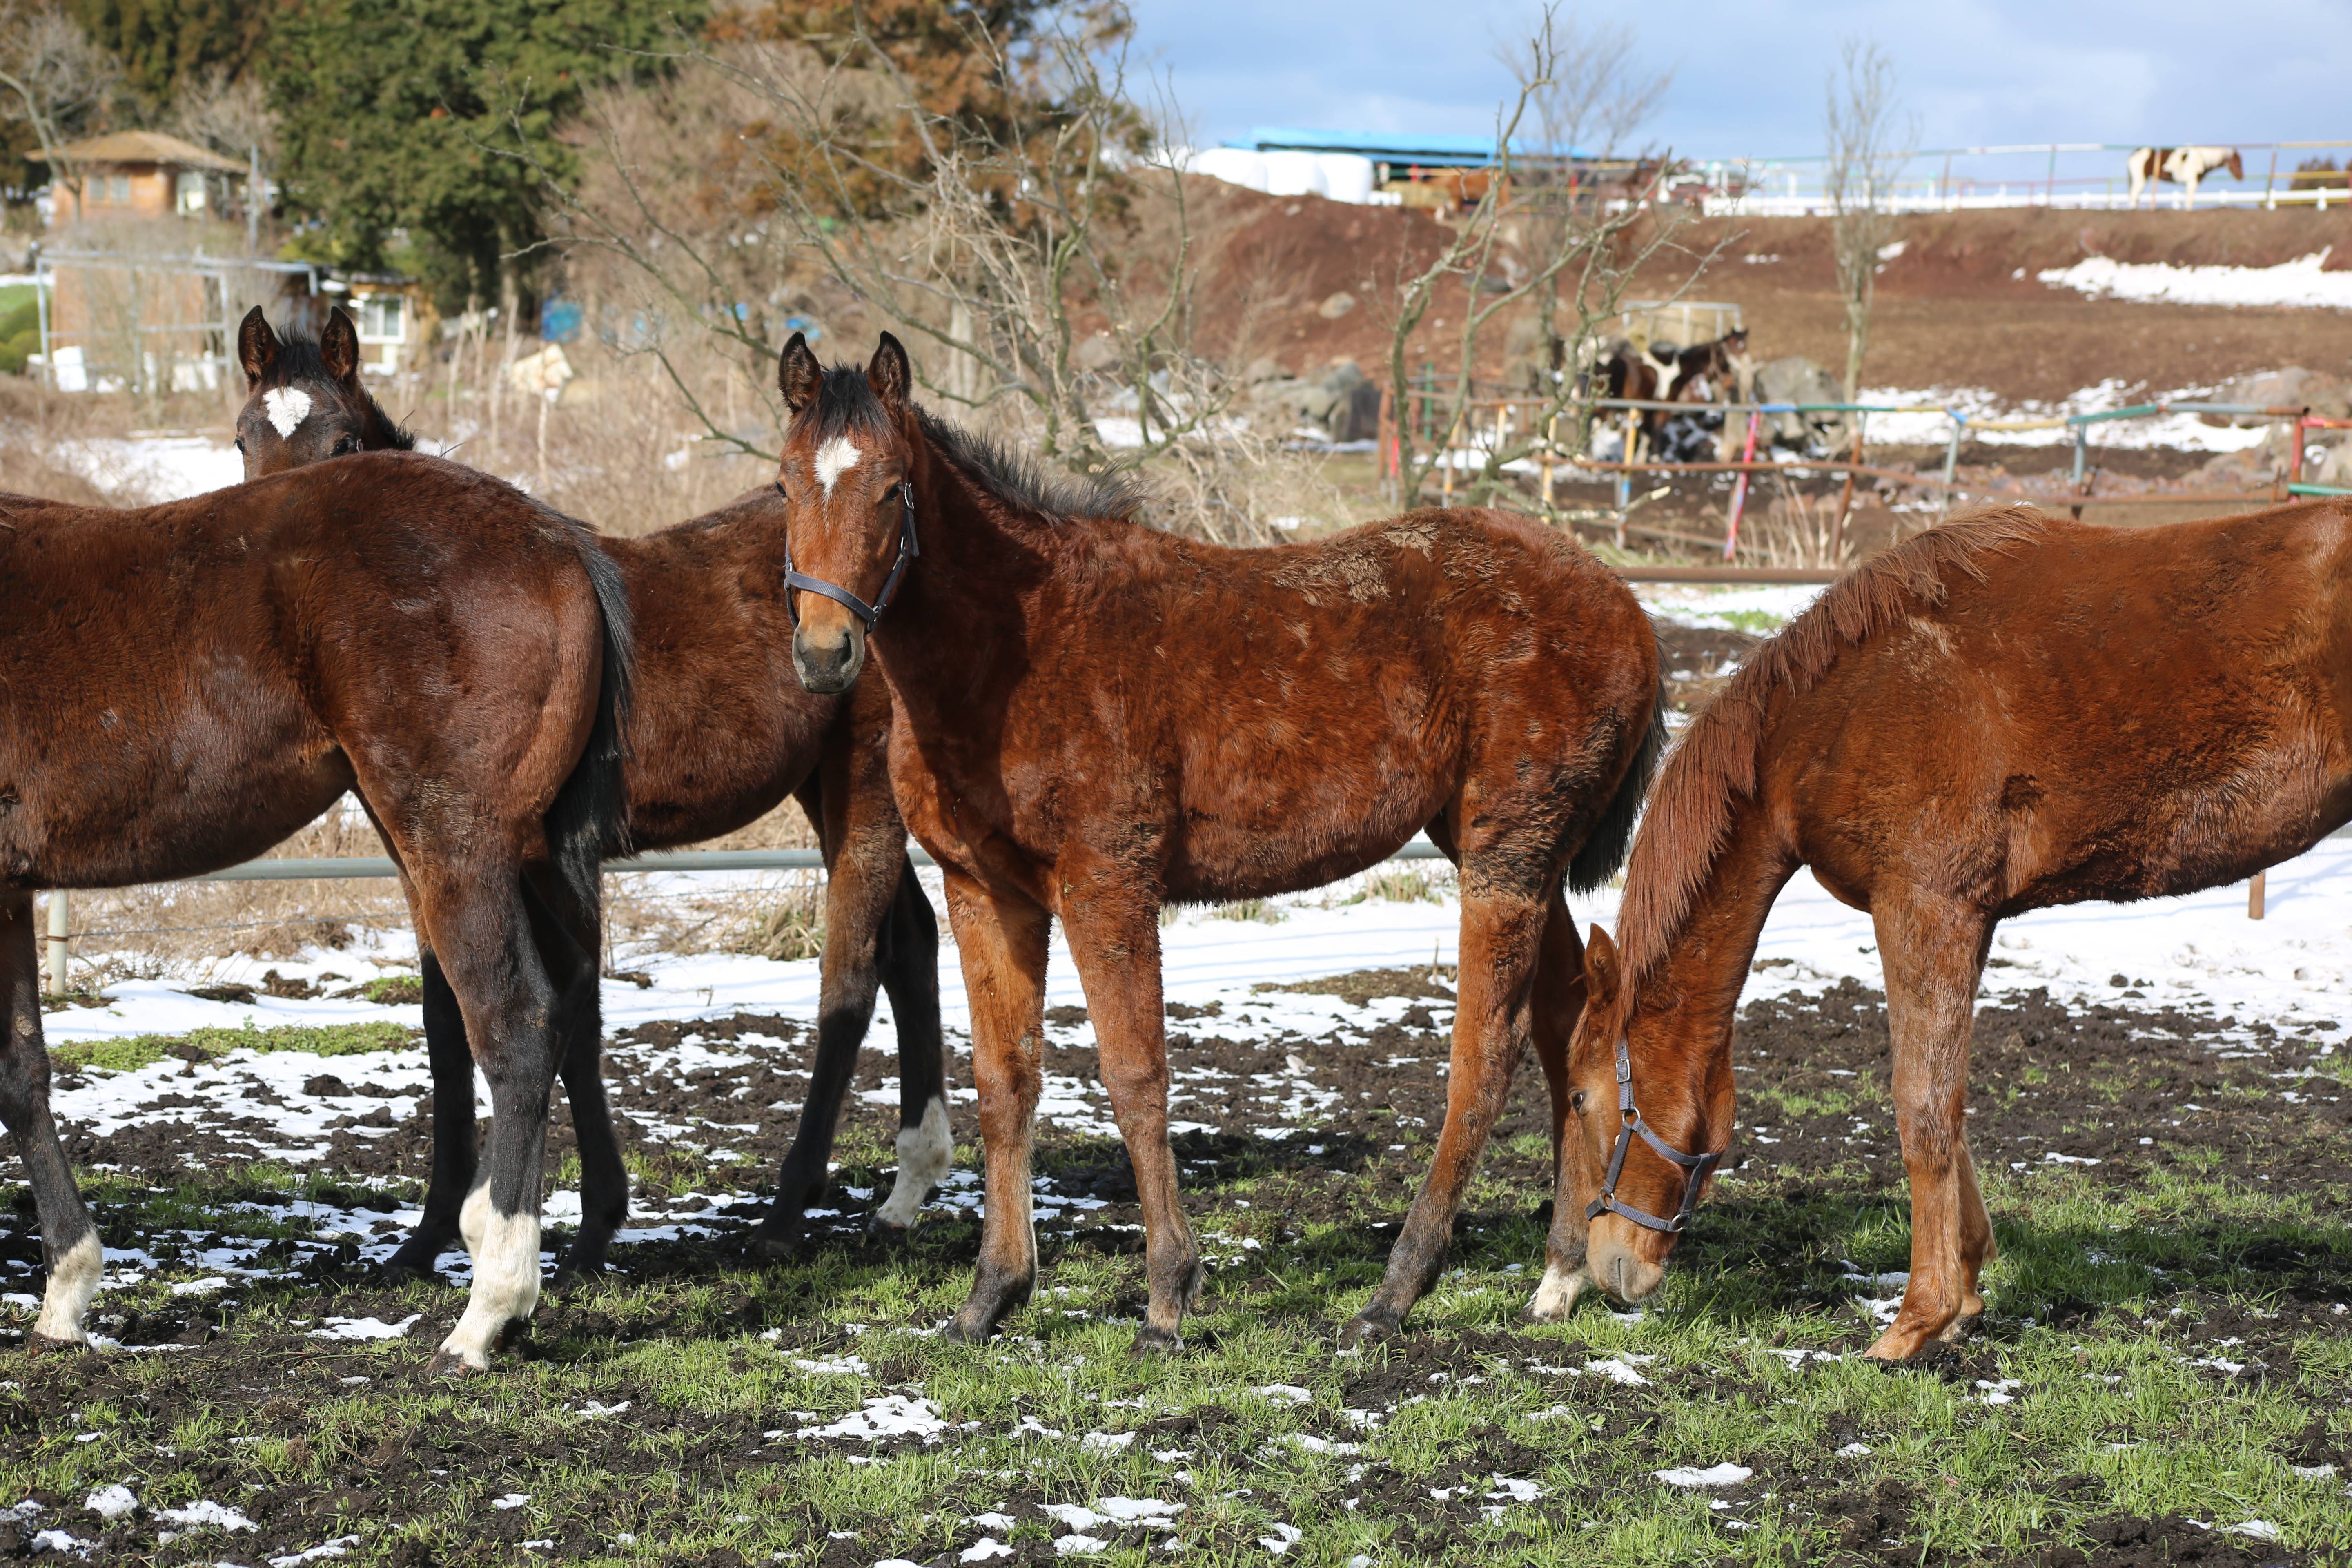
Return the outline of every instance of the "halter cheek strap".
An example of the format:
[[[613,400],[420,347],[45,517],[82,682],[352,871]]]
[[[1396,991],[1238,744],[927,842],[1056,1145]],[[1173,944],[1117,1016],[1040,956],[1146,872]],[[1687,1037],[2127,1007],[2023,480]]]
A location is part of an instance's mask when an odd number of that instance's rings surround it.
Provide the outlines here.
[[[898,555],[876,600],[870,605],[843,587],[800,573],[793,567],[787,533],[783,578],[788,613],[794,626],[799,625],[796,593],[803,590],[835,601],[857,616],[869,634],[892,600],[910,561],[920,554],[910,480],[903,480],[898,488],[903,507]],[[779,494],[788,499],[780,479],[774,482]]]
[[[1681,1233],[1688,1223],[1706,1177],[1724,1155],[1722,1151],[1698,1154],[1685,1153],[1666,1144],[1646,1123],[1635,1105],[1631,1084],[1630,1053],[1626,1036],[1621,1032],[1615,1045],[1615,1067],[1621,1124],[1600,1194],[1584,1210],[1588,1221],[1605,1212],[1616,1214],[1643,1227],[1666,1234]],[[1614,1192],[1633,1137],[1637,1135],[1658,1155],[1685,1171],[1685,1181],[1678,1209],[1671,1218],[1662,1218],[1617,1200]]]

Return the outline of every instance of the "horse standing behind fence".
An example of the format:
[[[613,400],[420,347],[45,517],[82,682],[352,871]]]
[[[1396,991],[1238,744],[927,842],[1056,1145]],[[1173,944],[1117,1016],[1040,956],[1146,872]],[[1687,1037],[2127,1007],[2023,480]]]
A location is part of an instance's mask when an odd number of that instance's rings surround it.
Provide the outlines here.
[[[2193,206],[2197,189],[2203,177],[2223,168],[2235,179],[2244,179],[2242,158],[2236,150],[2223,145],[2173,148],[2143,147],[2133,152],[2126,161],[2131,186],[2127,209],[2136,211],[2144,190],[2149,193],[2151,211],[2157,203],[2151,186],[2158,181],[2184,185],[2183,206]]]
[[[2333,500],[2158,529],[2099,528],[2013,507],[1945,524],[1873,558],[1757,652],[1684,733],[1663,771],[1629,866],[1618,945],[1596,931],[1586,953],[1591,1002],[1572,1050],[1576,1200],[1591,1223],[1580,1269],[1546,1276],[1537,1315],[1562,1316],[1585,1279],[1632,1302],[1654,1290],[1678,1227],[1734,1130],[1733,1014],[1769,909],[1799,866],[1874,921],[1893,1037],[1893,1094],[1913,1201],[1911,1269],[1901,1309],[1870,1353],[1907,1358],[1982,1310],[1979,1273],[1993,1254],[1992,1230],[1967,1146],[1965,1100],[1974,996],[1996,924],[2037,907],[2177,895],[2234,881],[2299,853],[2352,817],[2352,502]]]
[[[1029,1154],[1039,1093],[1047,933],[1061,919],[1086,991],[1106,1088],[1134,1168],[1146,1227],[1149,1303],[1137,1347],[1172,1346],[1204,1279],[1170,1149],[1159,915],[1163,905],[1258,898],[1316,886],[1376,865],[1423,827],[1461,869],[1463,915],[1449,1107],[1433,1167],[1354,1335],[1391,1331],[1438,1275],[1461,1194],[1530,1038],[1563,1114],[1565,1046],[1582,1005],[1579,945],[1561,885],[1586,891],[1613,873],[1663,731],[1655,637],[1639,605],[1616,576],[1561,536],[1503,512],[1426,510],[1313,543],[1243,551],[1209,546],[1141,526],[1134,493],[1107,481],[1055,483],[915,406],[904,350],[886,332],[869,366],[824,371],[797,334],[779,367],[790,423],[779,481],[788,494],[800,616],[794,662],[812,689],[837,691],[856,677],[871,643],[896,703],[889,766],[908,823],[940,864],[969,993],[986,1163],[985,1226],[975,1284],[950,1332],[980,1341],[1034,1288]]]
[[[596,954],[571,934],[598,927],[597,852],[621,825],[620,736],[627,707],[628,619],[616,573],[579,526],[498,481],[431,458],[379,453],[138,510],[113,510],[0,496],[0,976],[10,1015],[0,1053],[0,1112],[26,1165],[50,1273],[35,1337],[76,1342],[102,1268],[100,1240],[72,1180],[49,1106],[34,934],[35,889],[114,887],[190,877],[257,855],[352,791],[394,858],[420,940],[439,954],[494,1100],[487,1177],[464,1196],[460,1223],[476,1268],[471,1299],[436,1362],[479,1369],[509,1321],[529,1317],[539,1293],[540,1180],[556,1042],[595,1018]]]
[[[751,1237],[755,1252],[786,1251],[802,1214],[824,1190],[838,1118],[880,987],[888,990],[898,1038],[901,1106],[898,1182],[872,1217],[877,1232],[907,1228],[952,1160],[937,984],[937,921],[906,856],[906,832],[891,798],[885,750],[891,720],[887,688],[868,681],[848,697],[814,697],[793,677],[785,594],[784,503],[770,486],[711,514],[645,537],[595,541],[620,568],[637,636],[636,693],[626,739],[627,833],[601,847],[607,855],[688,844],[739,829],[793,794],[820,834],[828,871],[817,1042],[808,1098],[770,1211]],[[242,323],[239,348],[250,388],[237,442],[250,477],[410,438],[384,415],[360,380],[357,337],[347,316],[334,310],[318,343],[277,337],[257,308]],[[420,1224],[387,1265],[394,1272],[426,1274],[457,1234],[457,1205],[471,1184],[476,1140],[467,1037],[436,953],[421,953],[427,1044],[435,1079],[435,1160]],[[600,1079],[601,1031],[593,1027],[567,1041],[562,1069],[582,1161],[582,1222],[558,1279],[596,1272],[626,1213],[627,1178]]]

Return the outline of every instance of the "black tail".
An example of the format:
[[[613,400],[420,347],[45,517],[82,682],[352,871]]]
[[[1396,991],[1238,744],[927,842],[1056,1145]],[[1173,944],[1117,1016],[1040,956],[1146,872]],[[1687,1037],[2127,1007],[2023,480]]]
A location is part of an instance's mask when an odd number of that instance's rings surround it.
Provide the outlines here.
[[[560,790],[544,821],[555,866],[578,910],[593,910],[600,907],[600,862],[628,854],[627,805],[623,768],[634,679],[634,637],[626,594],[618,565],[580,529],[582,558],[596,599],[603,633],[602,681],[594,721],[581,759]]]
[[[1666,711],[1667,694],[1663,671],[1648,727],[1616,794],[1570,865],[1567,879],[1570,890],[1582,895],[1604,885],[1622,868],[1649,786],[1667,742]]]

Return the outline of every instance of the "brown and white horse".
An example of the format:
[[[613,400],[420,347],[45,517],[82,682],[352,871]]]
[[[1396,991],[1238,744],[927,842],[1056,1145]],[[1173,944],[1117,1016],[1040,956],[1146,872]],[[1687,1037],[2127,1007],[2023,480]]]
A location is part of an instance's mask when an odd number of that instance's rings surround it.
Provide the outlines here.
[[[1910,1275],[1900,1311],[1870,1354],[1906,1359],[1983,1310],[1979,1273],[1993,1254],[1992,1228],[1967,1145],[1968,1062],[1976,991],[1996,925],[2040,907],[2172,896],[2235,881],[2300,853],[2352,817],[2352,502],[2333,499],[2159,529],[2095,527],[2013,507],[1941,525],[1865,563],[1757,652],[1685,731],[1668,759],[1632,853],[1617,942],[1596,931],[1587,949],[1588,1006],[1570,1053],[1571,1119],[1562,1185],[1575,1187],[1570,1268],[1549,1273],[1533,1303],[1537,1317],[1563,1316],[1586,1280],[1633,1302],[1657,1289],[1668,1252],[1734,1130],[1733,1016],[1766,915],[1798,867],[1875,922],[1893,1034],[1893,1098],[1913,1202]]]
[[[2132,153],[2126,162],[2131,184],[2128,208],[2136,211],[2144,190],[2148,193],[2152,211],[2157,203],[2151,186],[2158,181],[2184,185],[2183,207],[2192,206],[2200,179],[2219,169],[2226,169],[2233,179],[2244,179],[2242,158],[2235,149],[2224,146],[2196,146],[2177,148],[2143,147]]]

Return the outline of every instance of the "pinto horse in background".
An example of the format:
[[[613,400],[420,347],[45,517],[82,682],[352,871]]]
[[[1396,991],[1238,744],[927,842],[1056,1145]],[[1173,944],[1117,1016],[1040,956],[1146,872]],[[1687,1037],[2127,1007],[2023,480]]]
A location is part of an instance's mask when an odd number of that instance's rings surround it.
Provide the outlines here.
[[[969,994],[986,1165],[985,1222],[976,1280],[948,1332],[979,1342],[1034,1289],[1030,1151],[1042,1082],[1043,1004],[1049,931],[1058,917],[1081,975],[1108,1095],[1135,1173],[1146,1227],[1149,1303],[1136,1348],[1172,1348],[1204,1279],[1170,1147],[1160,915],[1164,905],[1261,898],[1317,886],[1373,867],[1423,828],[1460,869],[1463,913],[1449,1103],[1434,1161],[1372,1300],[1349,1326],[1352,1339],[1392,1331],[1439,1274],[1457,1207],[1522,1052],[1532,1042],[1563,1119],[1567,1044],[1583,1004],[1580,945],[1562,888],[1588,891],[1612,876],[1630,834],[1664,727],[1656,642],[1647,616],[1622,581],[1558,532],[1498,511],[1425,510],[1304,545],[1223,549],[1143,526],[1136,493],[1108,481],[1053,480],[917,407],[904,350],[886,332],[868,367],[824,370],[797,333],[779,366],[790,422],[782,465],[800,604],[794,662],[813,690],[836,692],[856,679],[870,644],[894,701],[890,773],[909,827],[940,864]]]
[[[1612,399],[1702,404],[1739,396],[1753,376],[1753,363],[1747,353],[1748,334],[1743,327],[1711,342],[1687,348],[1655,343],[1637,352],[1629,341],[1620,340],[1603,367],[1605,395]],[[1636,422],[1643,453],[1652,460],[1675,460],[1664,456],[1661,436],[1668,421],[1685,416],[1665,409],[1640,409]],[[1630,448],[1624,460],[1640,460]]]
[[[2158,181],[2184,185],[2184,206],[2192,206],[2200,179],[2219,169],[2226,169],[2233,179],[2244,179],[2242,159],[2237,150],[2223,145],[2174,148],[2143,147],[2133,152],[2126,160],[2131,190],[2126,210],[2137,210],[2143,192],[2148,192],[2151,210],[2157,205],[2152,185]]]
[[[421,944],[437,954],[494,1100],[487,1176],[463,1195],[460,1224],[476,1268],[470,1301],[435,1361],[445,1370],[479,1369],[510,1321],[528,1318],[538,1298],[541,1185],[549,1093],[561,1039],[595,1021],[598,955],[572,934],[598,929],[598,851],[622,828],[621,737],[628,707],[629,622],[618,574],[581,526],[495,479],[431,458],[363,455],[165,505],[116,511],[0,495],[0,977],[10,1016],[0,1048],[0,1112],[26,1163],[50,1271],[35,1337],[86,1342],[82,1319],[101,1276],[100,1241],[71,1177],[50,1109],[33,923],[36,889],[119,887],[192,877],[257,856],[352,792],[394,858]]]
[[[602,848],[606,856],[691,844],[743,827],[793,795],[820,835],[828,870],[817,1043],[808,1098],[769,1214],[751,1237],[755,1253],[786,1253],[802,1214],[824,1191],[838,1120],[880,987],[889,993],[898,1034],[902,1101],[897,1183],[870,1222],[878,1233],[908,1228],[953,1159],[937,986],[937,921],[906,856],[906,832],[891,798],[885,751],[891,719],[887,689],[868,681],[848,697],[813,697],[791,670],[782,500],[770,485],[704,517],[640,538],[594,540],[620,572],[636,635],[635,694],[626,735],[627,822]],[[250,385],[238,440],[249,477],[408,439],[359,382],[357,334],[338,310],[317,343],[275,334],[257,308],[242,324],[238,350]],[[426,1037],[435,1079],[435,1159],[420,1224],[386,1266],[395,1273],[427,1274],[457,1235],[458,1206],[473,1178],[476,1136],[467,1028],[435,952],[421,952]],[[593,1026],[567,1040],[562,1070],[582,1161],[582,1224],[558,1270],[559,1281],[597,1271],[627,1211],[627,1177],[601,1081],[601,1030]]]
[[[1662,773],[1629,865],[1618,942],[1595,931],[1587,950],[1589,1005],[1572,1049],[1576,1205],[1591,1223],[1573,1273],[1548,1276],[1535,1301],[1538,1317],[1562,1316],[1585,1280],[1631,1302],[1654,1292],[1680,1225],[1734,1131],[1733,1014],[1769,909],[1801,865],[1843,902],[1872,914],[1885,969],[1895,1113],[1912,1193],[1911,1271],[1900,1310],[1869,1353],[1907,1359],[1982,1310],[1979,1270],[1993,1255],[1992,1229],[1967,1146],[1966,1105],[1974,997],[1996,925],[2039,907],[2172,896],[2233,882],[2302,852],[2352,817],[2352,502],[2331,499],[2158,529],[2098,527],[2013,507],[1949,522],[1874,557],[1759,649],[1680,737]]]

